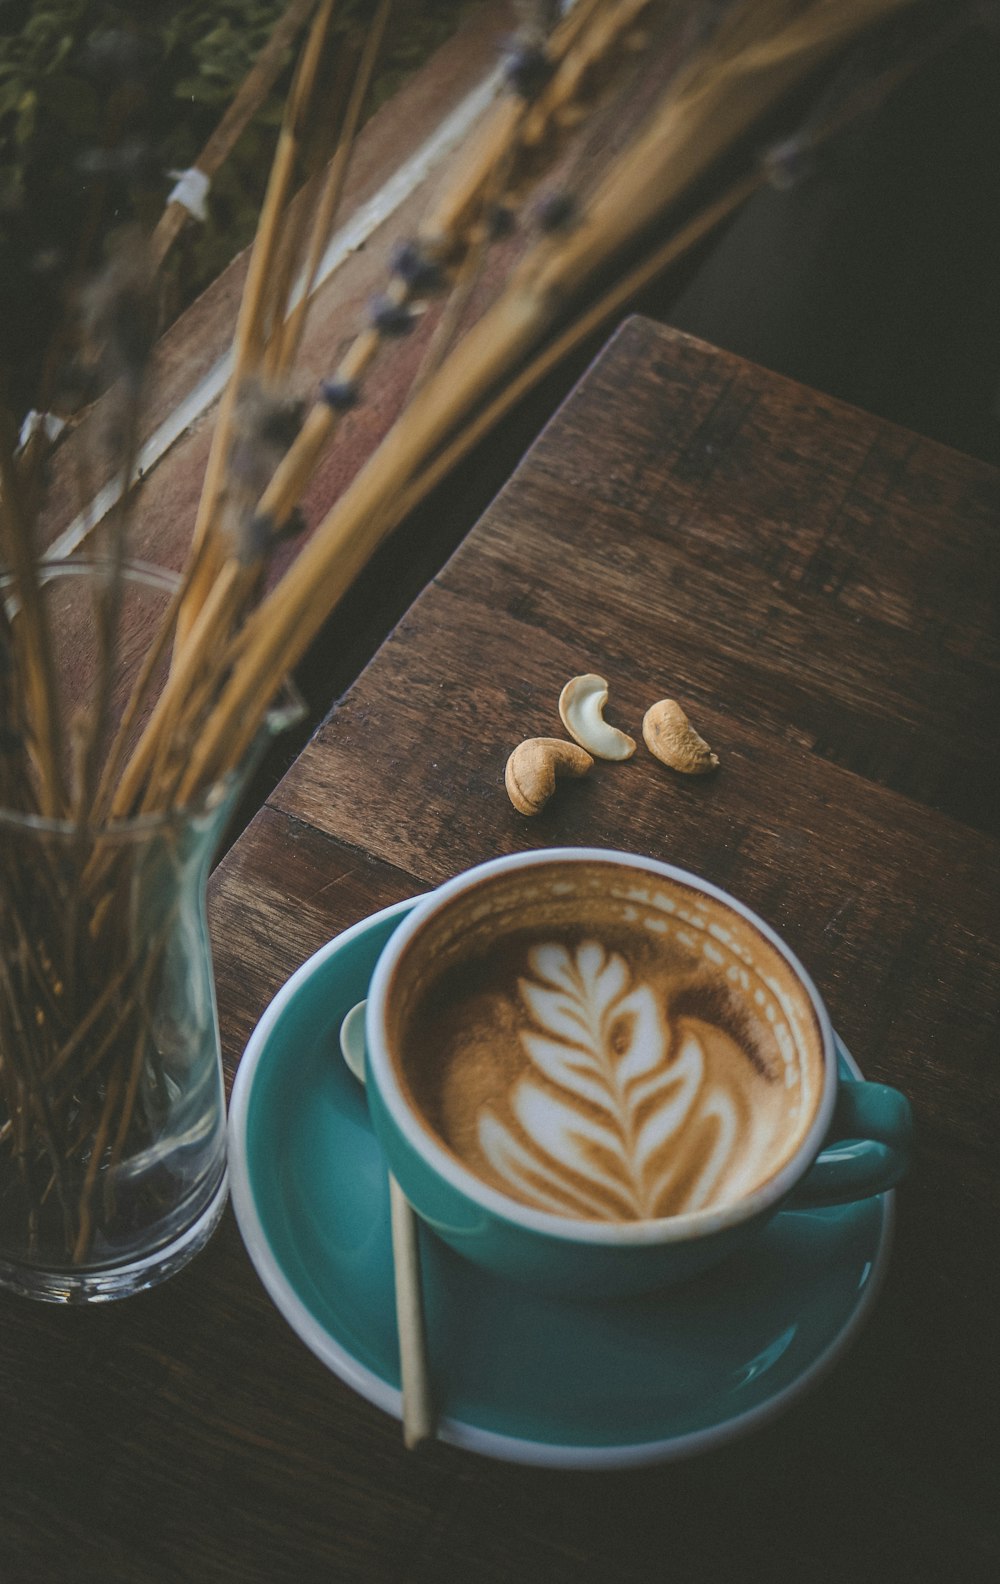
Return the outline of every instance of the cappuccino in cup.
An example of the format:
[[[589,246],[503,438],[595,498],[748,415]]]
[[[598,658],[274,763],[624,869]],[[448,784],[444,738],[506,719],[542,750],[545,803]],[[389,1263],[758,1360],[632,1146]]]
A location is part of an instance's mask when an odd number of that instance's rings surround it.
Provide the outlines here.
[[[421,941],[419,974],[400,961],[397,992],[390,986],[389,1044],[399,1083],[422,1127],[459,1163],[488,1186],[527,1206],[562,1217],[624,1222],[661,1218],[733,1203],[767,1183],[796,1152],[814,1119],[822,1092],[823,1038],[809,998],[779,953],[726,906],[683,884],[611,863],[593,861],[513,873],[464,895],[461,905],[437,917]]]
[[[416,1211],[441,1239],[494,1273],[568,1295],[603,1296],[636,1292],[694,1275],[748,1242],[753,1231],[790,1201],[798,1208],[848,1202],[892,1187],[907,1165],[912,1118],[905,1097],[884,1085],[840,1080],[830,1019],[807,973],[776,934],[742,904],[704,880],[652,859],[595,849],[551,849],[499,858],[458,876],[417,902],[384,947],[368,989],[366,1091],[373,1125],[389,1169]]]

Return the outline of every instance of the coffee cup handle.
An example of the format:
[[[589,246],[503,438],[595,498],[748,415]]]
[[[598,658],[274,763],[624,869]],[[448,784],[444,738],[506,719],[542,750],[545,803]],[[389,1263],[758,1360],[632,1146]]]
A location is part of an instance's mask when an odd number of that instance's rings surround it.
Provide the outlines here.
[[[888,1085],[859,1081],[841,1081],[833,1117],[819,1156],[786,1202],[786,1208],[799,1210],[842,1204],[879,1194],[894,1186],[907,1171],[912,1150],[913,1121],[910,1103],[904,1095]]]

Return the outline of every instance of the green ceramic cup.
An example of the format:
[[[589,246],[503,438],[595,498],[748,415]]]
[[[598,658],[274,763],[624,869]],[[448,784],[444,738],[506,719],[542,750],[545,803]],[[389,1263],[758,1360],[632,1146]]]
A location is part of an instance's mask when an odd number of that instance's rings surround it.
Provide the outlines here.
[[[855,1201],[888,1190],[906,1172],[913,1123],[907,1098],[887,1085],[839,1080],[831,1021],[808,974],[772,929],[732,896],[681,869],[631,854],[573,847],[512,855],[475,867],[420,899],[387,941],[370,984],[366,1020],[368,1104],[387,1165],[422,1220],[451,1247],[495,1273],[559,1293],[603,1297],[640,1292],[691,1277],[751,1241],[773,1214]]]

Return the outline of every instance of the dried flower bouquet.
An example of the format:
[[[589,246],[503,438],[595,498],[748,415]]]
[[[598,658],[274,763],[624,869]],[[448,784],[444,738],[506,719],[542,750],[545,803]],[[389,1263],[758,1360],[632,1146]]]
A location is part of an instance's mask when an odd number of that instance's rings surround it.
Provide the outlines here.
[[[316,270],[332,231],[366,91],[391,10],[387,0],[374,5],[367,43],[346,102],[330,112],[316,92],[335,0],[318,0],[289,97],[236,327],[234,372],[221,402],[188,561],[176,585],[127,561],[141,378],[152,335],[144,255],[125,254],[85,302],[86,345],[100,349],[115,386],[113,427],[122,492],[96,537],[97,561],[80,581],[39,561],[34,532],[44,492],[45,432],[21,440],[8,416],[0,442],[0,558],[6,566],[0,620],[0,1280],[47,1297],[111,1296],[166,1274],[208,1235],[224,1191],[222,1100],[204,908],[204,880],[221,823],[290,672],[379,542],[544,372],[774,174],[748,138],[799,84],[862,33],[913,7],[916,0],[743,0],[701,6],[672,0],[579,0],[548,30],[549,5],[530,6],[504,57],[503,91],[417,235],[398,245],[384,294],[307,412],[291,392]],[[298,503],[345,413],[364,398],[368,370],[425,316],[434,323],[415,385],[389,432],[270,589],[267,574],[276,543],[299,528]],[[677,19],[677,61],[646,124],[585,190],[534,191],[629,70],[664,17]],[[521,255],[484,311],[469,314],[488,253],[503,230],[530,215]],[[292,203],[304,148],[320,127],[328,127],[328,173],[314,210]],[[808,134],[815,148],[907,67],[894,61],[831,126]],[[87,586],[85,616],[61,591]],[[146,634],[141,655],[122,649],[135,630]]]

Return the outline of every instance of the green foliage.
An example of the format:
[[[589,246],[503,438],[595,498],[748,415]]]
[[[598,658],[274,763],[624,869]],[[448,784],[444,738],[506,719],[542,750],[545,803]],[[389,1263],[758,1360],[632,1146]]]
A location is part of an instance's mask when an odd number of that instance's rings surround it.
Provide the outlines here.
[[[186,7],[174,18],[166,36],[168,69],[181,62],[189,68],[173,85],[173,94],[177,99],[225,108],[235,87],[248,72],[261,48],[265,45],[282,6],[269,3],[242,4],[237,0],[235,4],[208,6],[201,4]]]
[[[288,0],[144,0],[130,5],[113,0],[0,0],[0,288],[7,308],[0,321],[0,357],[14,391],[27,390],[60,305],[67,274],[82,262],[69,238],[90,237],[89,259],[99,255],[106,236],[130,220],[153,226],[173,182],[168,172],[191,165],[267,41]],[[211,188],[209,225],[188,230],[167,267],[163,298],[168,315],[176,312],[209,283],[252,236],[292,62]],[[398,0],[372,94],[374,109],[452,32],[467,0]],[[357,49],[372,0],[341,0],[335,14],[334,49]],[[101,152],[114,142],[121,147],[143,144],[148,156],[133,169],[103,170]],[[108,56],[108,40],[124,41],[117,60]]]
[[[41,4],[22,5],[13,0],[0,0],[0,206],[8,211],[24,196],[40,120],[64,125],[70,137],[94,137],[100,119],[97,90],[66,65],[77,49],[87,26],[91,6],[87,0],[42,0]]]

